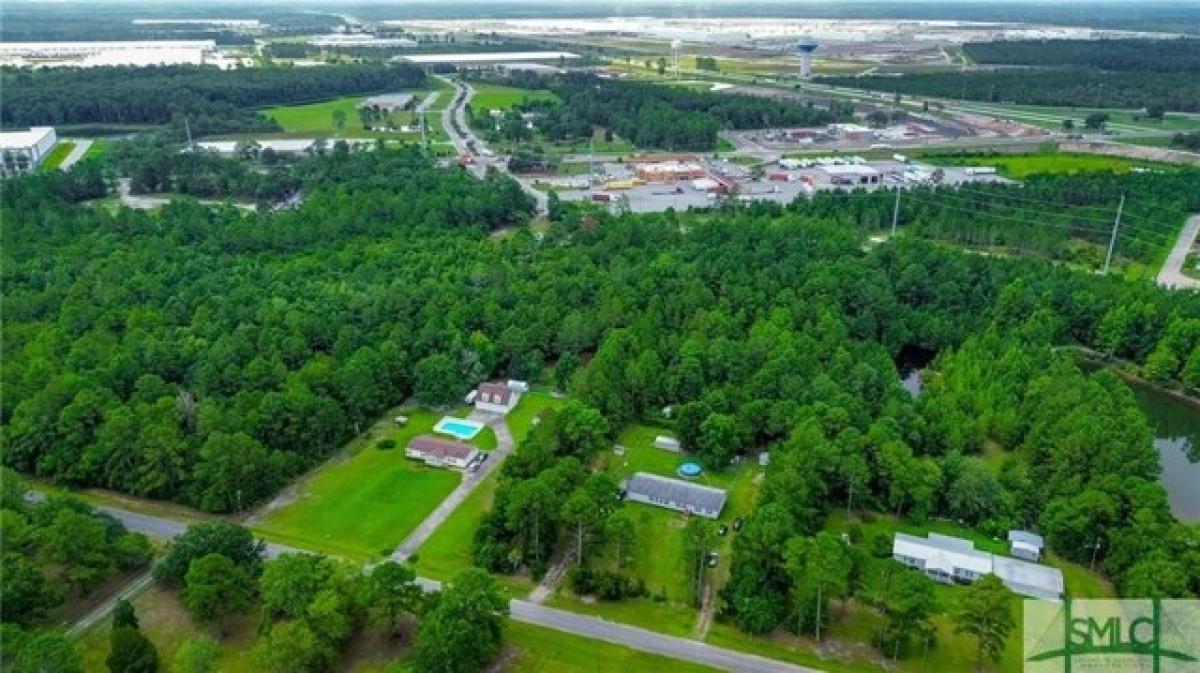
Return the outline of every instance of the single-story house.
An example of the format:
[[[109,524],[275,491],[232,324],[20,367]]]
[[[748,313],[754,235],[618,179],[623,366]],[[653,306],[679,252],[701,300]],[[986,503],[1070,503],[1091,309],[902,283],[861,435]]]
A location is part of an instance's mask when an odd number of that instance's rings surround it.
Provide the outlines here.
[[[404,452],[407,457],[421,460],[428,465],[438,467],[449,467],[465,469],[480,458],[481,454],[477,448],[461,442],[422,435],[411,439]]]
[[[903,533],[896,533],[893,545],[893,558],[906,566],[920,570],[932,579],[944,583],[958,582],[971,583],[992,571],[991,554],[974,549],[973,543],[967,540],[931,533],[927,539]]]
[[[657,506],[715,519],[719,516],[727,497],[726,492],[721,489],[638,471],[625,483],[625,493],[628,500]]]
[[[677,439],[666,436],[656,436],[654,443],[654,447],[666,451],[678,453],[682,451],[681,443]]]
[[[392,93],[371,96],[364,99],[359,105],[360,108],[374,108],[385,112],[389,112],[407,109],[412,103],[414,98],[412,94],[406,93]]]
[[[1035,562],[1041,559],[1044,543],[1042,536],[1023,530],[1011,530],[1007,533],[1010,544],[1010,554],[1014,557]]]
[[[1023,560],[995,555],[975,549],[971,541],[955,537],[931,533],[925,538],[897,532],[893,544],[893,558],[908,567],[920,570],[932,579],[945,583],[971,583],[986,574],[994,574],[1013,592],[1029,597],[1055,601],[1062,599],[1064,588],[1062,575],[1059,569]]]
[[[479,385],[473,402],[475,409],[504,415],[510,412],[517,404],[521,395],[521,391],[499,382],[487,382]]]

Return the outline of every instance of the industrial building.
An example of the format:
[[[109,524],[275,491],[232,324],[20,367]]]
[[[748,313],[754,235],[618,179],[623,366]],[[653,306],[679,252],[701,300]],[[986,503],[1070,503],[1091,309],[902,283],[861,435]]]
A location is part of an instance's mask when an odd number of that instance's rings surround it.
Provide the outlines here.
[[[643,472],[637,472],[625,483],[625,495],[628,500],[670,509],[714,519],[718,517],[726,501],[726,492],[722,489],[702,485]]]
[[[380,38],[366,34],[329,34],[312,36],[308,42],[314,46],[333,48],[393,48],[414,49],[419,46],[418,41],[408,38]]]
[[[705,168],[697,163],[687,163],[676,161],[665,161],[637,164],[636,169],[637,177],[646,182],[663,182],[681,180],[690,180],[702,178],[707,174]]]
[[[213,65],[222,68],[232,67],[242,61],[224,57],[219,52],[214,40],[145,40],[139,41],[41,42],[20,42],[0,43],[0,65],[43,67],[89,67],[122,65],[141,66],[166,64]]]
[[[57,144],[56,130],[52,127],[33,127],[26,131],[6,132],[0,133],[0,174],[6,177],[22,173],[33,169],[40,165]]]
[[[924,538],[903,533],[895,533],[893,545],[893,558],[904,565],[921,571],[933,580],[944,583],[972,583],[987,574],[994,574],[1013,592],[1030,597],[1055,601],[1061,600],[1064,590],[1063,574],[1058,569],[1026,561],[992,554],[975,549],[973,542],[965,539],[933,533]]]
[[[383,111],[388,112],[407,109],[411,104],[414,98],[412,94],[406,93],[393,93],[389,94],[381,94],[368,97],[359,104],[359,107],[365,107],[376,108]]]
[[[846,165],[825,165],[820,167],[821,171],[829,177],[831,184],[838,186],[857,186],[876,185],[880,183],[881,175],[878,170],[869,166],[857,164],[850,164]]]

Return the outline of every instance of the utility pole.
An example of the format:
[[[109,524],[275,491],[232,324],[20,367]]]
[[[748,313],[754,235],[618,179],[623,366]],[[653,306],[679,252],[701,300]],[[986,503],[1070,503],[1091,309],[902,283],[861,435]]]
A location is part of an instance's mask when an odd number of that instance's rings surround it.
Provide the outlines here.
[[[1126,195],[1122,193],[1115,219],[1111,235],[1104,266],[1103,273],[1107,274],[1109,270],[1111,259],[1114,251],[1116,239],[1119,228],[1121,216]]]
[[[185,128],[189,150],[189,151],[194,153],[195,148],[193,143],[192,138],[190,131],[190,126],[189,121],[187,117],[185,117]]]
[[[891,235],[894,237],[897,231],[900,202],[901,189],[897,186],[896,191],[896,199],[895,197],[891,229]]]

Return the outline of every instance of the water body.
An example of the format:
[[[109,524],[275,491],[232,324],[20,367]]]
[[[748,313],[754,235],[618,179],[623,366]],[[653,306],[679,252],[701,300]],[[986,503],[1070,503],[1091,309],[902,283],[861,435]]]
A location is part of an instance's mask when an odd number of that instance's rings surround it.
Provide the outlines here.
[[[932,361],[936,355],[936,351],[910,345],[902,348],[895,358],[896,365],[901,381],[902,387],[914,397],[918,396],[921,392],[924,384],[922,372]]]
[[[1172,513],[1182,521],[1191,522],[1200,521],[1200,406],[1183,400],[1153,387],[1132,381],[1127,381],[1138,403],[1149,420],[1154,434],[1154,446],[1159,452],[1162,469],[1160,480],[1168,492]]]

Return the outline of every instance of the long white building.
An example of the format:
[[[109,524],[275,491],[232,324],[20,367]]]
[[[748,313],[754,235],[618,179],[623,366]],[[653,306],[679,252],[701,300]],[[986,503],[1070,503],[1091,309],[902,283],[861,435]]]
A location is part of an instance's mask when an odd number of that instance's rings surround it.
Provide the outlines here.
[[[1030,597],[1053,601],[1060,601],[1064,593],[1063,577],[1059,569],[1022,560],[996,555],[975,549],[973,542],[965,539],[933,533],[924,538],[896,532],[893,545],[893,558],[904,565],[921,571],[933,580],[944,583],[972,583],[987,574],[994,574],[1013,592]]]
[[[36,168],[54,148],[57,143],[56,130],[52,127],[34,127],[26,131],[6,132],[0,133],[0,175],[7,176],[22,173]]]

